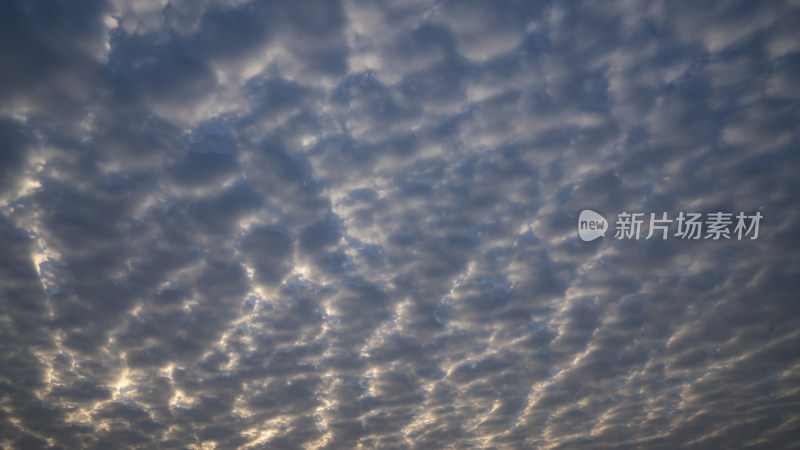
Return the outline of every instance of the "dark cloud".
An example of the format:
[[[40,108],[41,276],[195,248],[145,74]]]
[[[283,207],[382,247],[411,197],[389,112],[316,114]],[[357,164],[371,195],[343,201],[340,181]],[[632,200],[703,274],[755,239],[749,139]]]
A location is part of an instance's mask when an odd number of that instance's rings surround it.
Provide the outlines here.
[[[798,134],[798,9],[789,2],[640,3],[404,2],[376,4],[351,0],[339,2],[10,2],[0,7],[0,142],[0,446],[11,448],[539,448],[791,448],[797,444],[798,324]],[[586,208],[612,219],[620,212],[742,212],[763,214],[758,240],[650,239],[616,240],[613,229],[594,243],[576,237],[577,216]]]

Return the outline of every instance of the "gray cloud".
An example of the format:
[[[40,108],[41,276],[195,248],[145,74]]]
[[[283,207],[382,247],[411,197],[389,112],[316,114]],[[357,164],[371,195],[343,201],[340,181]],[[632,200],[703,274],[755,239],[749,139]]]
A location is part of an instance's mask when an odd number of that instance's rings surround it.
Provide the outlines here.
[[[428,2],[139,2],[10,2],[0,13],[0,55],[8,69],[0,77],[0,346],[0,446],[11,448],[599,448],[791,448],[797,444],[798,332],[798,159],[798,9],[789,2],[644,3],[640,4]],[[579,241],[575,231],[577,216],[586,207],[612,218],[619,212],[759,212],[764,216],[758,240],[616,240]]]

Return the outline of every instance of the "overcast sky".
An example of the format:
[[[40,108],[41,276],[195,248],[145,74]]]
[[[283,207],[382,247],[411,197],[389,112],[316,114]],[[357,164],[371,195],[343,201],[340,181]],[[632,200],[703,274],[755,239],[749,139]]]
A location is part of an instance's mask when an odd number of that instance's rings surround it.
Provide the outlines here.
[[[800,442],[800,8],[797,1],[754,2],[290,1],[35,1],[4,1],[0,7],[0,446],[22,448],[327,448],[792,448]],[[578,237],[578,215],[588,208],[608,220],[606,236],[586,243]],[[623,212],[644,214],[640,239],[613,236]],[[679,214],[699,213],[704,227],[698,240],[677,236]],[[705,238],[710,213],[731,213],[730,237]],[[760,218],[758,234],[734,234],[738,213]],[[651,213],[675,221],[646,240]]]

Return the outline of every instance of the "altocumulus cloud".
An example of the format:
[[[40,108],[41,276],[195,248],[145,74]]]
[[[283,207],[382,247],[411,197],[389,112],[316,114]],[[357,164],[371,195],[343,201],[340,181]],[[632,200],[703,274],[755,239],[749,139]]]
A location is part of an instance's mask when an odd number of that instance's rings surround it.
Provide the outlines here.
[[[800,441],[800,211],[797,207],[800,134],[800,11],[796,2],[753,2],[291,1],[34,1],[3,1],[0,11],[0,441],[5,448],[731,448],[791,448]],[[576,237],[577,214],[586,207],[602,212],[742,211],[764,215],[758,240],[615,240],[611,235],[587,244]]]

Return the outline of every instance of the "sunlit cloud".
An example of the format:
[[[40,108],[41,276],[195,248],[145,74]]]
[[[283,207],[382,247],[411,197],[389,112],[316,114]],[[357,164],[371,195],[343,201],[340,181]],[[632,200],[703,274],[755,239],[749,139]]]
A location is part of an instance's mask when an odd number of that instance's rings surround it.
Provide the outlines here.
[[[147,1],[11,2],[1,8],[0,140],[0,332],[3,338],[0,377],[0,446],[11,448],[725,448],[746,445],[788,449],[798,442],[798,291],[797,132],[799,85],[797,7],[790,2],[713,2],[702,7],[690,2],[528,4],[517,2],[240,2]],[[758,240],[620,240],[607,235],[588,243],[577,238],[577,216],[587,208],[608,219],[623,211],[759,212],[764,218]]]

